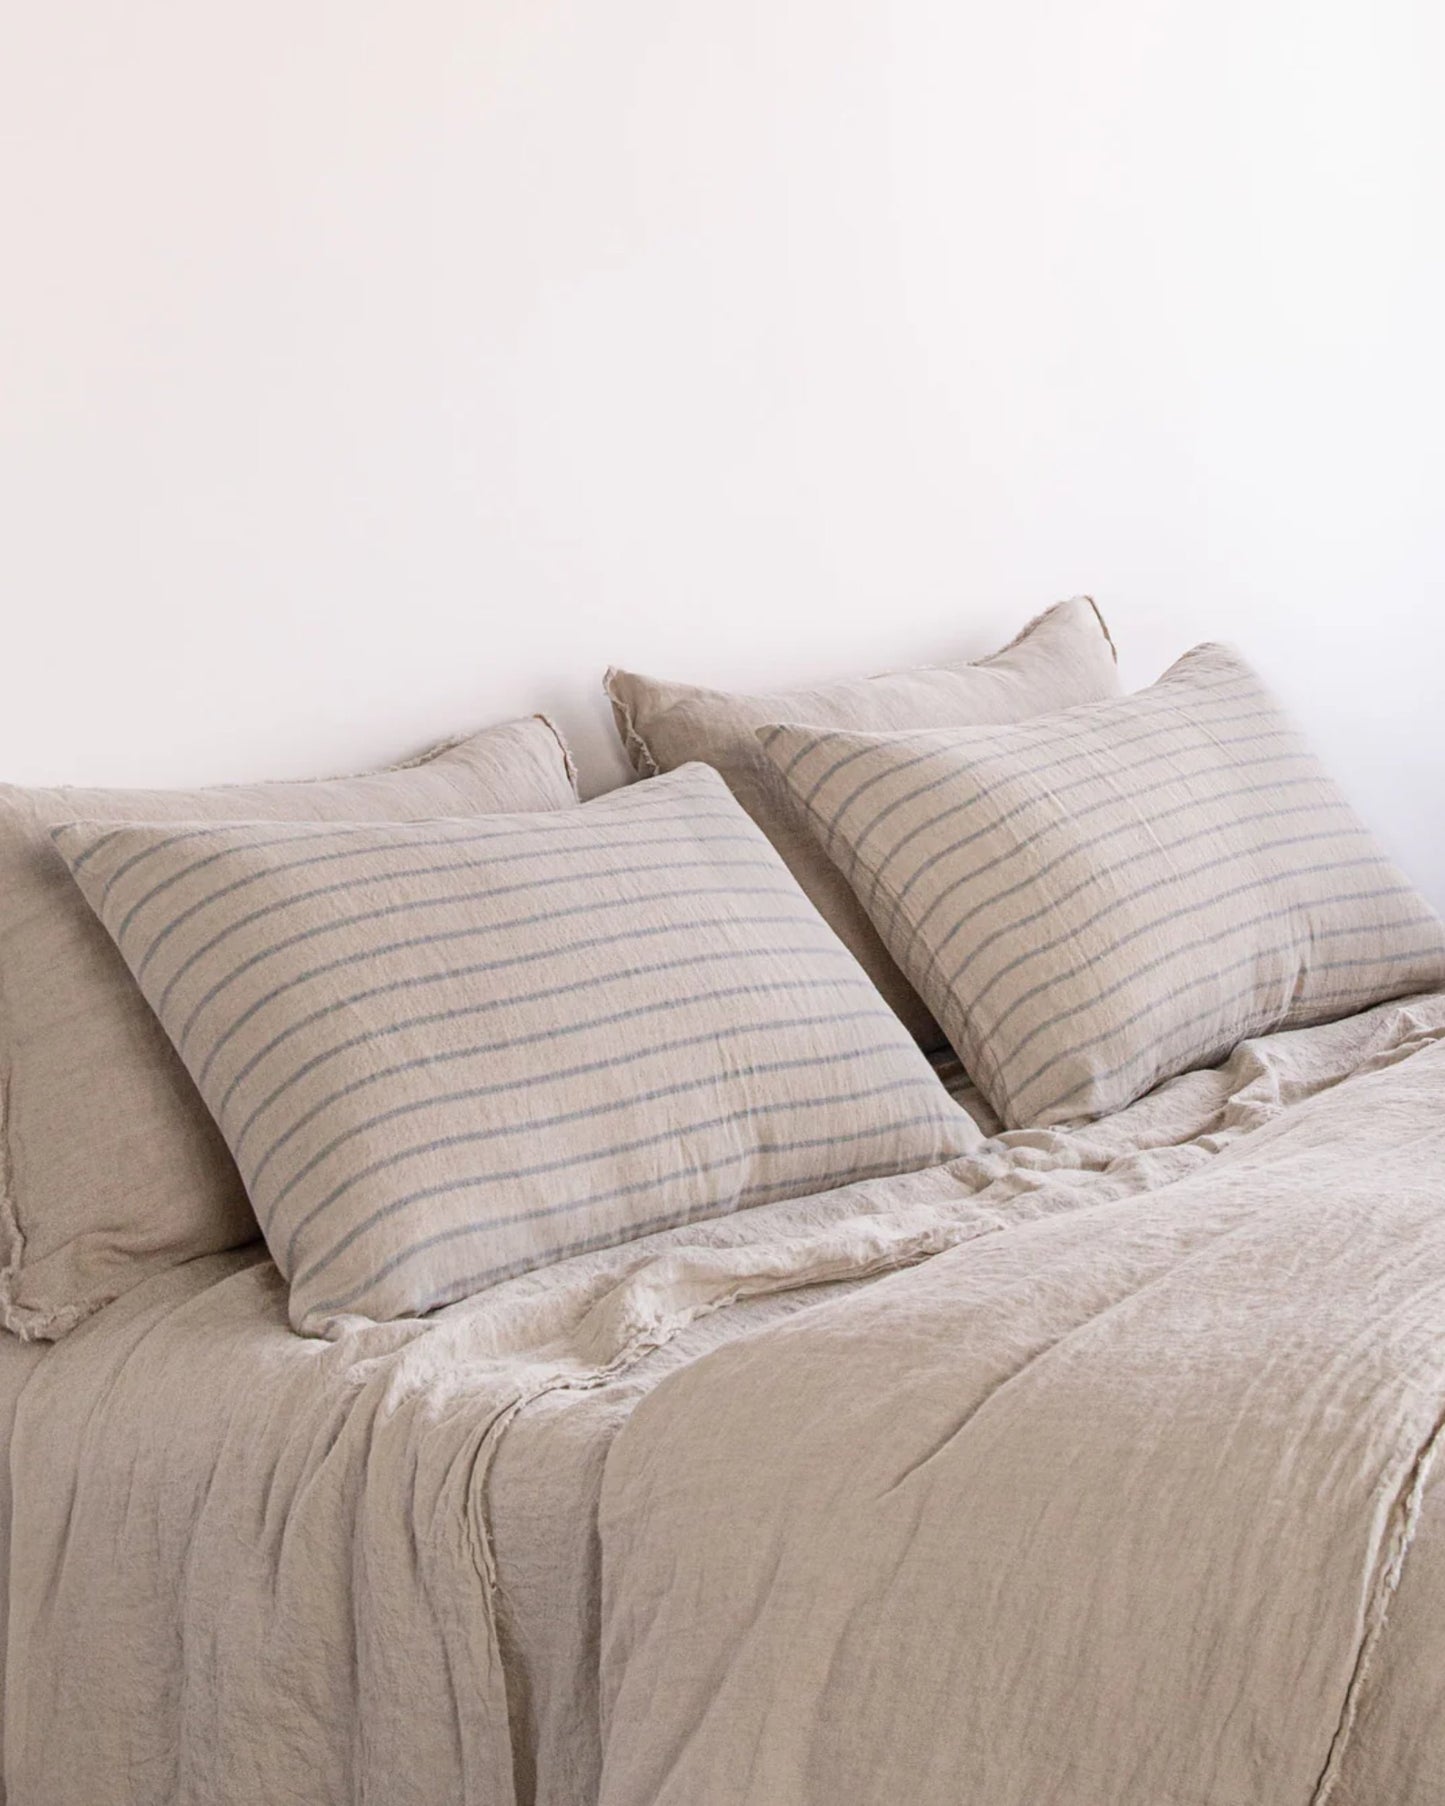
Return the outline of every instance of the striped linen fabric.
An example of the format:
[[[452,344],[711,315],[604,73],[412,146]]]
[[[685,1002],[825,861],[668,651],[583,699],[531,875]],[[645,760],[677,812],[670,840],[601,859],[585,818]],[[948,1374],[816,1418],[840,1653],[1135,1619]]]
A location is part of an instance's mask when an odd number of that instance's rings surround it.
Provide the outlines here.
[[[610,669],[604,681],[620,737],[634,768],[644,777],[698,760],[713,766],[780,853],[803,888],[925,1050],[944,1046],[943,1032],[887,952],[845,880],[820,848],[776,777],[756,738],[757,727],[783,719],[829,728],[873,732],[1004,724],[1119,695],[1114,646],[1100,611],[1089,597],[1077,597],[1057,604],[1027,624],[1006,647],[981,660],[896,671],[779,693],[726,692]]]
[[[1445,926],[1388,860],[1257,678],[1230,648],[1207,644],[1182,657],[1155,685],[1130,697],[1003,728],[870,736],[779,724],[759,730],[763,745],[904,970],[934,1011],[978,1087],[1010,1128],[1084,1121],[1121,1107],[1168,1076],[1221,1059],[1248,1036],[1329,1019],[1445,983]]]
[[[569,808],[577,803],[572,761],[554,725],[536,716],[482,729],[398,766],[357,776],[186,789],[23,788],[0,784],[0,1325],[24,1339],[57,1339],[128,1289],[170,1267],[255,1240],[256,1222],[235,1166],[195,1088],[107,935],[81,897],[50,836],[64,822],[335,821],[392,822]]]
[[[568,812],[401,825],[65,825],[55,841],[179,1051],[232,1150],[275,1259],[291,1285],[291,1321],[303,1333],[332,1333],[348,1315],[382,1320],[425,1312],[567,1255],[727,1211],[945,1161],[976,1146],[981,1136],[715,773],[696,765]]]

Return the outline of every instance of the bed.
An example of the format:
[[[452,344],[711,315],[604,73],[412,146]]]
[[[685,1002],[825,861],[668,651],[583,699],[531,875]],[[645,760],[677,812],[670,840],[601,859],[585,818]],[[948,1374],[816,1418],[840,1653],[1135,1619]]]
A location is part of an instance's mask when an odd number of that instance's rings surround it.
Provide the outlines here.
[[[1240,1701],[1195,1693],[1201,1655],[1230,1634],[1239,1575],[1221,1592],[1180,1561],[1190,1614],[1152,1626],[1153,1688],[1139,1700],[1108,1656],[1135,1649],[1075,1550],[1040,1563],[1039,1590],[1018,1586],[1044,1525],[1011,1547],[1007,1607],[955,1538],[949,1573],[924,1531],[929,1489],[906,1503],[907,1534],[882,1551],[894,1596],[928,1624],[929,1673],[952,1677],[954,1724],[925,1745],[948,1764],[989,1757],[987,1798],[1037,1800],[1090,1773],[1110,1800],[1324,1799],[1395,1806],[1438,1797],[1445,1677],[1437,1643],[1445,1516],[1427,1464],[1445,1404],[1445,1354],[1434,1331],[1445,1271],[1440,1209],[1445,995],[1245,1045],[1223,1068],[1186,1075],[1086,1132],[1004,1133],[953,1167],[782,1204],[562,1264],[415,1323],[326,1344],[291,1334],[279,1275],[258,1247],[207,1258],[138,1286],[29,1366],[12,1427],[13,1543],[7,1761],[12,1799],[464,1799],[545,1802],[837,1798],[834,1763],[861,1758],[845,1727],[920,1710],[921,1671],[833,1632],[820,1665],[800,1550],[779,1526],[829,1519],[783,1487],[830,1489],[863,1452],[846,1417],[814,1448],[799,1441],[820,1402],[847,1394],[849,1359],[878,1366],[877,1342],[936,1334],[938,1304],[1008,1294],[1009,1250],[1054,1241],[1068,1322],[1033,1288],[1038,1331],[1004,1321],[952,1353],[991,1366],[991,1396],[1055,1364],[1129,1421],[1158,1403],[1092,1331],[1196,1264],[1206,1313],[1186,1284],[1171,1320],[1210,1348],[1240,1347],[1252,1261],[1223,1274],[1199,1261],[1218,1230],[1297,1242],[1304,1169],[1361,1176],[1330,1201],[1363,1283],[1328,1331],[1364,1362],[1381,1414],[1368,1443],[1333,1443],[1323,1478],[1306,1435],[1278,1461],[1246,1437],[1236,1498],[1188,1473],[1197,1559],[1213,1558],[1241,1507],[1317,1515],[1322,1549],[1284,1560],[1274,1519],[1250,1578],[1261,1626],[1295,1648],[1303,1613],[1310,1659]],[[866,1441],[899,1496],[985,1415],[977,1405],[938,1447],[922,1414]],[[956,1798],[914,1738],[882,1741],[866,1797]],[[1343,1422],[1360,1406],[1361,1361],[1295,1376],[1312,1420]],[[1110,1492],[1082,1458],[1114,1428],[1103,1406],[1092,1427],[1050,1418],[1047,1468]],[[1143,1538],[1093,1553],[1139,1565],[1140,1598],[1169,1598],[1171,1544]],[[1016,1723],[998,1683],[1021,1665],[1061,1715]],[[995,1561],[1024,1480],[1011,1470],[1004,1499],[980,1485],[968,1513],[1002,1512],[985,1542]],[[1108,1767],[1132,1710],[1154,1726],[1145,1763]],[[836,1589],[835,1608],[856,1625],[877,1573],[834,1555],[865,1590]],[[1066,1674],[1045,1658],[1038,1631],[1064,1616]],[[774,1400],[761,1416],[723,1410],[761,1384]],[[1076,1303],[1106,1243],[1107,1294]],[[1159,1431],[1157,1484],[1182,1483]],[[1221,1377],[1217,1409],[1231,1422],[1240,1402]]]
[[[1049,611],[992,661],[785,697],[739,698],[612,673],[608,683],[640,784],[581,805],[568,751],[545,719],[516,720],[359,779],[191,792],[0,792],[0,1389],[4,1783],[11,1806],[475,1803],[479,1806],[946,1806],[1430,1806],[1445,1795],[1445,1493],[1445,925],[1390,862],[1237,653],[1197,647],[1146,691],[1120,697],[1103,618],[1084,600]]]

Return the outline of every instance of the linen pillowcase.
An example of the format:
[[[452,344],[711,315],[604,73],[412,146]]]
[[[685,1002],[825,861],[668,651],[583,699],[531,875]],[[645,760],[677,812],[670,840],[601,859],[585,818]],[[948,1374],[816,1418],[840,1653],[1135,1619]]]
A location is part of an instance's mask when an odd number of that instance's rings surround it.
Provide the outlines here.
[[[232,1148],[276,1262],[291,1284],[290,1318],[301,1332],[333,1332],[350,1314],[380,1320],[423,1313],[514,1274],[676,1223],[948,1160],[982,1138],[715,773],[696,766],[566,812],[415,825],[61,827],[55,840],[177,1047]]]
[[[1445,926],[1390,863],[1248,666],[1230,649],[1207,644],[1186,655],[1152,687],[1128,698],[1001,730],[870,737],[786,725],[765,729],[761,738],[904,969],[938,1014],[965,1066],[1005,1123],[1013,1128],[1074,1122],[1114,1111],[1168,1076],[1217,1061],[1248,1036],[1339,1017],[1383,1000],[1445,984]]]
[[[720,771],[736,798],[764,831],[814,904],[856,957],[918,1042],[930,1051],[944,1045],[944,1033],[887,951],[845,880],[823,852],[757,743],[756,728],[783,719],[856,732],[1005,724],[1119,694],[1114,650],[1102,617],[1089,597],[1059,603],[1030,623],[1008,647],[978,662],[922,668],[771,695],[731,693],[660,681],[612,668],[604,680],[619,732],[635,770],[646,777],[698,759]]]
[[[550,723],[534,717],[489,729],[390,770],[352,778],[190,790],[24,789],[0,785],[0,1323],[24,1338],[55,1338],[128,1288],[161,1269],[255,1239],[256,1226],[234,1165],[195,1089],[109,938],[81,897],[50,839],[52,826],[82,816],[92,820],[408,820],[483,812],[558,809],[576,802],[569,757]]]

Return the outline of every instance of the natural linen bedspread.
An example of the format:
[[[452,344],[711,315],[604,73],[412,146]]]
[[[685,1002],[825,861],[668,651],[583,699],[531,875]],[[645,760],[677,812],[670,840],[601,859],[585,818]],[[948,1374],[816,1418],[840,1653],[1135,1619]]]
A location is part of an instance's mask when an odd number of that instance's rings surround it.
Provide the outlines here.
[[[1436,1044],[1281,1118],[1168,1188],[983,1239],[695,1364],[641,1404],[611,1452],[602,1498],[604,1806],[870,1801],[1092,1806],[1307,1806],[1332,1794],[1378,1639],[1414,1635],[1399,1663],[1429,1676],[1426,1720],[1397,1725],[1358,1796],[1402,1806],[1445,1800],[1445,1592],[1439,1567],[1417,1578],[1429,1607],[1386,1629],[1393,1593],[1415,1577],[1408,1552],[1445,1412],[1445,1045]]]
[[[516,1280],[428,1320],[353,1327],[330,1343],[291,1335],[276,1274],[254,1251],[214,1257],[140,1286],[45,1356],[21,1396],[10,1455],[15,1486],[5,1759],[12,1806],[105,1806],[106,1801],[504,1803],[816,1801],[1303,1802],[1337,1774],[1337,1806],[1404,1806],[1439,1798],[1445,1763],[1445,1520],[1425,1464],[1445,1394],[1445,1233],[1439,1212],[1445,996],[1243,1046],[1219,1072],[1191,1074],[1088,1130],[1013,1133],[952,1166],[682,1229]]]

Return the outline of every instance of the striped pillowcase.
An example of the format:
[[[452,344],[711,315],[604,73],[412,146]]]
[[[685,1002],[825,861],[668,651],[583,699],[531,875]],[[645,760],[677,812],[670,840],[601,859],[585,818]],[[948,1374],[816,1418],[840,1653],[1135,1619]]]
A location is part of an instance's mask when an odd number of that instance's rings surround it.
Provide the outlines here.
[[[1230,649],[1208,644],[1184,656],[1157,684],[1129,698],[1075,709],[1014,727],[872,736],[777,725],[759,730],[766,750],[898,961],[939,1019],[975,1082],[1009,1127],[1071,1123],[1116,1110],[1166,1077],[1222,1058],[1248,1036],[1342,1016],[1381,1001],[1445,984],[1445,926],[1391,864],[1252,672]]]
[[[700,760],[722,773],[734,795],[771,840],[806,893],[926,1051],[943,1046],[942,1032],[881,942],[846,882],[798,816],[756,738],[756,728],[781,719],[862,732],[898,731],[1011,723],[1120,694],[1114,646],[1102,616],[1090,597],[1077,597],[1057,604],[1033,620],[1003,649],[977,661],[901,670],[781,693],[746,694],[660,680],[612,668],[604,680],[621,740],[636,771],[647,776]]]
[[[291,1320],[302,1332],[329,1333],[349,1314],[379,1320],[424,1313],[518,1272],[671,1225],[950,1159],[981,1137],[714,772],[697,765],[568,812],[398,824],[65,825],[54,839],[187,1065],[234,1154],[274,1257],[291,1284]]]

